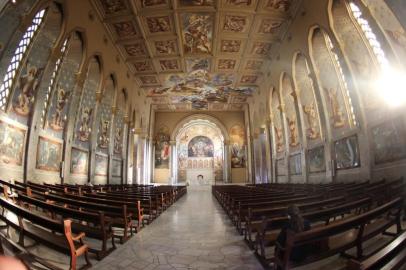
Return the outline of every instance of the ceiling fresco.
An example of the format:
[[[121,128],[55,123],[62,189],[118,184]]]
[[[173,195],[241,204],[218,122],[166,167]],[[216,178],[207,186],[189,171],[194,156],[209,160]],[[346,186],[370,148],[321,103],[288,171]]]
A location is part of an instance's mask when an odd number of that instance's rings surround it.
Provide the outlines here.
[[[236,110],[243,109],[248,97],[255,92],[270,64],[269,54],[273,45],[281,40],[288,29],[289,23],[301,1],[297,0],[93,0],[94,5],[102,18],[108,32],[111,36],[120,52],[133,72],[138,84],[159,110]]]

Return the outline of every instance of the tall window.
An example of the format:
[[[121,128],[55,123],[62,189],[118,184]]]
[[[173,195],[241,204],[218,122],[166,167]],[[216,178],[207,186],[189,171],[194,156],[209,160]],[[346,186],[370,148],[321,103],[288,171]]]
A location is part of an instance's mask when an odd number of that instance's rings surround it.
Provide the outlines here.
[[[373,32],[370,26],[368,21],[362,17],[362,13],[360,9],[355,3],[351,2],[350,1],[350,6],[352,13],[352,14],[356,20],[356,21],[363,32],[366,39],[367,39],[370,46],[378,62],[381,66],[382,67],[384,67],[388,65],[388,61],[383,50],[382,50],[380,42],[378,41],[376,36]]]
[[[56,77],[59,72],[61,65],[62,62],[64,58],[67,45],[68,41],[68,39],[66,39],[63,44],[61,48],[61,57],[59,57],[55,65],[47,91],[45,96],[44,103],[44,108],[42,112],[41,119],[41,123],[45,123],[45,119],[46,113],[48,109],[50,97],[55,83]]]
[[[43,22],[43,19],[46,11],[47,10],[43,9],[36,14],[31,24],[26,31],[23,36],[18,46],[15,51],[15,52],[7,69],[7,71],[0,86],[0,109],[5,110],[6,108],[7,100],[17,72],[19,69],[23,61],[22,61],[28,48],[31,44],[35,35],[38,31],[40,27]]]

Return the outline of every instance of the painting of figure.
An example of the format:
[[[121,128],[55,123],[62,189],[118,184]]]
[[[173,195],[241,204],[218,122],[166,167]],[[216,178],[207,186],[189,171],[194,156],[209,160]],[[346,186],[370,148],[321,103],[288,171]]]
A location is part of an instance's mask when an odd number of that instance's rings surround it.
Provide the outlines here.
[[[258,76],[256,75],[244,75],[243,77],[242,75],[240,82],[246,84],[255,84],[257,82]]]
[[[270,51],[271,47],[271,43],[261,42],[255,42],[252,47],[251,53],[258,55],[268,55]]]
[[[60,131],[63,130],[65,125],[66,109],[65,109],[71,95],[70,91],[68,92],[58,85],[55,99],[55,106],[51,106],[51,113],[52,117],[50,122],[49,125],[52,129],[56,131]]]
[[[155,41],[154,46],[155,44],[155,49],[157,54],[164,55],[176,54],[176,40],[164,40],[162,41]]]
[[[245,138],[245,131],[242,125],[236,124],[230,130],[231,155],[231,164],[232,168],[245,168],[246,164],[246,159]]]
[[[380,164],[397,161],[406,158],[406,127],[405,120],[400,117],[385,122],[372,128],[372,132],[374,151],[374,156],[375,164]]]
[[[290,175],[301,175],[302,173],[301,155],[300,153],[298,154],[296,154],[289,157],[289,171]]]
[[[37,149],[36,168],[41,170],[52,171],[56,172],[60,171],[60,164],[62,160],[62,143],[40,136],[39,139]]]
[[[308,159],[309,169],[309,173],[314,173],[325,172],[326,170],[326,164],[325,157],[324,146],[320,146],[315,148],[308,150]]]
[[[214,0],[180,0],[180,5],[183,6],[214,6]]]
[[[291,1],[293,0],[268,0],[268,2],[266,6],[267,8],[271,8],[277,10],[285,12],[288,11],[291,5]]]
[[[122,173],[121,174],[122,170],[122,160],[114,159],[112,161],[112,176],[115,177],[121,177]]]
[[[10,164],[20,166],[22,165],[24,149],[26,131],[13,125],[4,122],[0,120],[0,163],[6,164]]]
[[[232,59],[220,59],[218,63],[218,69],[223,70],[231,70],[235,68],[236,64],[237,61]]]
[[[179,68],[178,60],[174,59],[164,59],[166,60],[161,60],[159,61],[162,72],[163,71],[178,70]]]
[[[142,6],[145,7],[149,7],[161,5],[165,5],[167,4],[167,0],[142,0]]]
[[[183,45],[185,53],[203,53],[207,54],[211,53],[212,49],[213,22],[213,15],[205,13],[187,13],[182,15],[182,25],[183,41]]]
[[[122,22],[118,22],[113,24],[115,30],[117,34],[120,38],[124,38],[133,37],[137,35],[137,33],[132,21],[124,21]]]
[[[169,169],[170,146],[170,140],[169,129],[165,126],[161,126],[163,127],[160,127],[155,137],[155,168],[165,169]]]
[[[249,70],[260,70],[263,64],[263,61],[257,60],[249,60],[249,62],[248,60],[245,68]]]
[[[146,53],[146,50],[143,44],[141,43],[133,43],[135,44],[130,44],[124,45],[124,48],[127,53],[129,56],[140,57],[145,57]]]
[[[143,84],[147,85],[151,85],[158,84],[158,81],[156,77],[154,76],[140,76],[139,78],[142,83]]]
[[[248,24],[248,18],[245,16],[230,15],[226,15],[223,27],[224,32],[225,31],[239,33],[246,31],[246,28]]]
[[[242,42],[239,40],[222,40],[221,42],[221,46],[220,48],[221,52],[232,53],[236,53],[240,51],[241,45]]]
[[[241,6],[241,7],[245,6],[249,6],[255,1],[253,0],[226,0],[227,4],[237,6]]]
[[[73,174],[83,175],[87,175],[88,171],[88,152],[74,147],[72,147],[71,156],[71,165],[70,172]]]
[[[133,64],[133,65],[137,72],[144,72],[151,71],[153,70],[151,65],[149,61],[148,60],[144,60],[142,61],[135,61]]]
[[[98,176],[107,176],[108,170],[108,160],[107,156],[104,156],[96,154],[95,157],[95,175]]]
[[[212,140],[205,136],[195,136],[188,144],[188,157],[213,157],[214,155],[214,146]]]
[[[126,7],[124,3],[124,0],[102,0],[102,3],[106,14],[111,14],[116,13],[122,11],[126,9]]]
[[[283,23],[278,21],[274,21],[271,19],[264,19],[261,23],[259,31],[259,33],[264,34],[275,34],[282,24]]]
[[[360,166],[360,156],[358,144],[357,136],[352,136],[337,141],[334,143],[335,149],[336,169],[348,169],[358,167]]]
[[[185,60],[186,62],[186,64],[187,72],[191,72],[199,70],[203,70],[208,71],[210,68],[210,59],[204,58],[190,58]]]
[[[146,18],[148,29],[151,34],[156,33],[166,33],[171,31],[171,25],[170,18],[167,16],[159,16],[157,17],[150,17]]]

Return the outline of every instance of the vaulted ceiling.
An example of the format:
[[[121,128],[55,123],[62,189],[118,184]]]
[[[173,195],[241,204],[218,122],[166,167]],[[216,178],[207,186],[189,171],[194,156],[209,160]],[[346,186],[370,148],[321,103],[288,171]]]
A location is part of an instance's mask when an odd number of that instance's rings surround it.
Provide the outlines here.
[[[257,88],[269,68],[270,62],[269,56],[272,46],[282,39],[299,4],[300,0],[93,0],[94,4],[105,24],[106,29],[135,76],[139,87],[145,91],[157,110],[242,110],[248,98]]]

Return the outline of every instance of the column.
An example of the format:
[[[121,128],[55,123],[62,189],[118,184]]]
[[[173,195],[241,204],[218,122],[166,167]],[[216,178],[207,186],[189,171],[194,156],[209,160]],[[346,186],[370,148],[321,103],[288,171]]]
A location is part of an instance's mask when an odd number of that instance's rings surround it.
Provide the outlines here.
[[[176,141],[170,141],[170,176],[169,183],[172,184],[176,184],[177,182],[177,160],[176,145]]]
[[[223,158],[224,162],[223,167],[223,179],[224,183],[228,183],[232,182],[231,175],[231,157],[230,142],[227,140],[225,140],[223,146],[224,153],[223,154]]]

